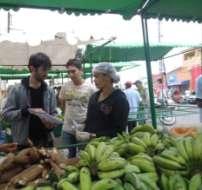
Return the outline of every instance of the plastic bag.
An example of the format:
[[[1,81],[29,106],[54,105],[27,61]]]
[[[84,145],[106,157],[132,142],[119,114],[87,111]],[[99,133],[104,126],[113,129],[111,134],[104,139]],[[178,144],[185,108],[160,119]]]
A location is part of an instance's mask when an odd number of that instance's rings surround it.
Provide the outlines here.
[[[29,108],[28,111],[32,114],[37,116],[42,120],[44,120],[50,123],[55,127],[59,127],[59,126],[63,125],[63,121],[49,114],[41,109],[33,108]]]

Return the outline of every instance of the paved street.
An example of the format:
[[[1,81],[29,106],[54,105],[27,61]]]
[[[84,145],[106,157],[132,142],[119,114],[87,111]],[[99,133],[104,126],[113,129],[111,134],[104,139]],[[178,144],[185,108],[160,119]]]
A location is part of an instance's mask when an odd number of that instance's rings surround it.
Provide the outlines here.
[[[188,105],[180,105],[178,106],[176,111],[174,111],[174,113],[176,116],[176,121],[175,125],[178,126],[185,126],[183,127],[190,126],[195,126],[202,129],[202,124],[200,123],[199,116],[199,110],[197,106],[196,105],[192,105],[186,104]],[[162,126],[158,119],[158,125],[160,130],[162,130],[164,128],[169,128],[173,126]]]

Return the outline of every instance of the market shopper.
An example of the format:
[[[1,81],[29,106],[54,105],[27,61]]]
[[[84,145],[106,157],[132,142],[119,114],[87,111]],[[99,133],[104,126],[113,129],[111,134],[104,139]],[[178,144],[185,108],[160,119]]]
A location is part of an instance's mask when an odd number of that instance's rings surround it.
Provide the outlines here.
[[[134,83],[137,89],[137,90],[139,93],[142,100],[140,105],[139,108],[137,118],[138,116],[138,123],[141,124],[147,123],[146,122],[146,113],[149,106],[149,102],[147,90],[143,85],[142,81],[138,80],[137,79]]]
[[[44,120],[39,119],[37,116],[30,114],[29,109],[30,108],[40,111],[44,111],[51,115],[56,115],[56,98],[54,92],[45,82],[48,72],[51,66],[51,62],[49,58],[46,54],[42,53],[37,53],[30,56],[28,66],[30,73],[30,77],[22,79],[21,83],[14,86],[10,91],[2,113],[4,119],[11,123],[12,137],[14,142],[17,142],[19,145],[26,146],[30,139],[35,146],[44,146],[46,147],[53,146],[53,141],[50,133],[53,127],[52,124]]]
[[[95,66],[93,70],[94,80],[96,86],[99,90],[92,95],[89,102],[87,116],[85,131],[96,134],[96,136],[103,136],[114,137],[118,133],[125,131],[127,124],[128,115],[129,109],[129,105],[125,95],[120,89],[115,89],[113,86],[114,83],[118,83],[120,79],[116,72],[115,68],[109,63],[101,63]]]
[[[142,81],[138,80],[134,82],[135,86],[136,86],[137,90],[139,93],[142,100],[142,105],[147,106],[148,106],[148,98],[147,91],[144,86],[143,87]]]
[[[202,75],[200,75],[196,80],[196,101],[197,105],[199,108],[200,121],[202,124]]]
[[[85,124],[87,109],[88,104],[90,96],[93,94],[94,90],[93,86],[90,82],[86,81],[82,78],[83,73],[82,66],[80,59],[70,59],[66,64],[67,71],[69,76],[71,80],[70,80],[62,86],[59,96],[61,107],[64,112],[64,124],[63,128],[62,141],[63,145],[68,145],[75,144],[77,143],[76,134],[77,131],[83,131]],[[76,147],[73,147],[69,148],[69,157],[75,157],[76,155]]]
[[[135,126],[136,128],[137,120],[136,122],[137,117],[137,113],[139,109],[140,104],[142,101],[142,100],[138,91],[132,88],[132,83],[131,81],[127,81],[125,84],[125,88],[124,93],[125,93],[129,104],[129,108],[128,129],[129,133]]]

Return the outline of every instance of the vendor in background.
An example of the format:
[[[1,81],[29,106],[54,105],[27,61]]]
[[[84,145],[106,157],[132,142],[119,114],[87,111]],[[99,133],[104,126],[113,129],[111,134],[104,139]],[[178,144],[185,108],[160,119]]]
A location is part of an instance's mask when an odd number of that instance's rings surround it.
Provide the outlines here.
[[[149,104],[150,106],[148,95],[147,90],[143,85],[142,81],[138,80],[134,82],[135,86],[136,86],[137,90],[139,93],[142,100],[140,104],[137,116],[138,118],[138,124],[145,124],[146,122],[147,111],[149,108]]]
[[[78,59],[70,59],[66,64],[67,71],[69,76],[71,80],[64,84],[61,89],[59,96],[59,99],[61,107],[64,112],[64,124],[63,128],[62,141],[63,145],[67,145],[76,144],[77,142],[76,135],[76,131],[83,131],[85,124],[87,109],[88,104],[90,96],[94,93],[94,89],[90,82],[86,81],[82,78],[83,73],[81,61]],[[75,157],[76,155],[76,147],[70,147],[69,150],[69,157]]]
[[[15,152],[17,149],[17,143],[8,143],[4,144],[0,144],[0,152],[6,152],[4,153]]]
[[[28,108],[35,108],[35,110],[43,110],[52,115],[56,115],[56,98],[53,89],[49,88],[47,84],[44,81],[47,77],[48,72],[51,66],[51,62],[49,58],[46,54],[42,53],[37,53],[30,56],[28,66],[30,73],[30,77],[22,79],[21,83],[13,86],[8,95],[6,103],[3,109],[2,115],[4,119],[11,123],[12,137],[14,142],[16,142],[21,146],[25,146],[29,144],[29,138],[35,146],[41,146],[48,147],[53,146],[53,141],[50,133],[53,127],[50,123],[44,120],[40,120],[37,116],[30,114]]]
[[[95,133],[97,137],[104,136],[113,137],[122,132],[126,130],[127,123],[129,110],[129,105],[126,97],[124,93],[119,89],[115,89],[113,86],[114,83],[118,83],[120,79],[116,72],[115,68],[111,64],[107,63],[101,63],[95,66],[93,70],[94,80],[96,86],[99,90],[92,95],[89,102],[87,116],[85,131],[92,133]]]
[[[140,104],[142,101],[142,100],[138,91],[132,88],[132,82],[128,81],[125,84],[125,88],[124,92],[127,98],[129,105],[129,114],[128,129],[129,133],[135,126],[136,128],[137,120],[136,122],[137,117],[137,113],[139,109]]]

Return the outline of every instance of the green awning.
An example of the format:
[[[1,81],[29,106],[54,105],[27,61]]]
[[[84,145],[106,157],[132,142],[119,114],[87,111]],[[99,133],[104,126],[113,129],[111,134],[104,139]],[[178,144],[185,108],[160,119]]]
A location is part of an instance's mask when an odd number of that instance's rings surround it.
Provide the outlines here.
[[[26,77],[29,76],[30,73],[29,72],[27,69],[23,69],[19,70],[19,69],[5,67],[1,66],[0,69],[0,79],[4,80],[13,79],[21,79]],[[123,68],[127,69],[136,67],[138,64],[134,62],[119,62],[117,63],[112,63],[113,65],[116,69],[118,71],[122,70]],[[50,70],[48,74],[48,78],[57,78],[68,77],[66,70],[65,69],[63,70]],[[86,77],[90,77],[92,69],[95,64],[86,63],[84,66],[84,76]]]
[[[145,17],[150,18],[157,18],[161,19],[163,18],[167,19],[189,21],[193,21],[202,22],[202,0],[150,0],[148,4],[148,6],[146,6],[143,12]]]
[[[3,80],[9,80],[13,79],[13,80],[17,79],[21,79],[29,76],[31,74],[27,72],[28,73],[17,74],[13,75],[15,74],[11,74],[7,73],[9,74],[4,73],[0,73],[0,79]],[[54,78],[54,79],[58,78],[62,78],[62,75],[60,74],[53,74],[49,73],[47,78],[49,79]],[[65,73],[63,73],[63,77],[67,77],[67,74]]]
[[[69,14],[73,13],[78,14],[82,14],[111,13],[121,14],[125,18],[130,18],[136,14],[140,12],[141,8],[145,17],[152,18],[157,18],[161,19],[163,18],[170,19],[168,18],[187,21],[195,21],[202,22],[202,0],[56,0],[58,1],[52,0],[0,0],[0,8],[8,9],[12,9],[16,10],[23,7],[26,8],[39,8],[53,10],[58,10],[61,12],[65,12]],[[143,6],[145,2],[149,6]]]
[[[88,45],[86,49],[84,57],[86,62],[96,63],[99,62],[105,62],[103,61],[110,62],[121,62],[135,61],[133,60],[140,61],[145,60],[144,46],[142,45],[109,45],[102,47],[94,45]],[[152,45],[150,46],[151,56],[151,60],[153,61],[161,59],[164,55],[168,53],[171,49],[176,47],[177,46],[167,45]]]
[[[17,9],[22,7],[29,8],[40,8],[54,10],[58,10],[61,12],[66,12],[70,15],[73,11],[75,14],[85,14],[106,13],[114,13],[123,15],[124,18],[131,18],[141,6],[144,1],[145,0],[56,0],[4,0],[0,0],[0,7],[4,8],[5,9]]]

